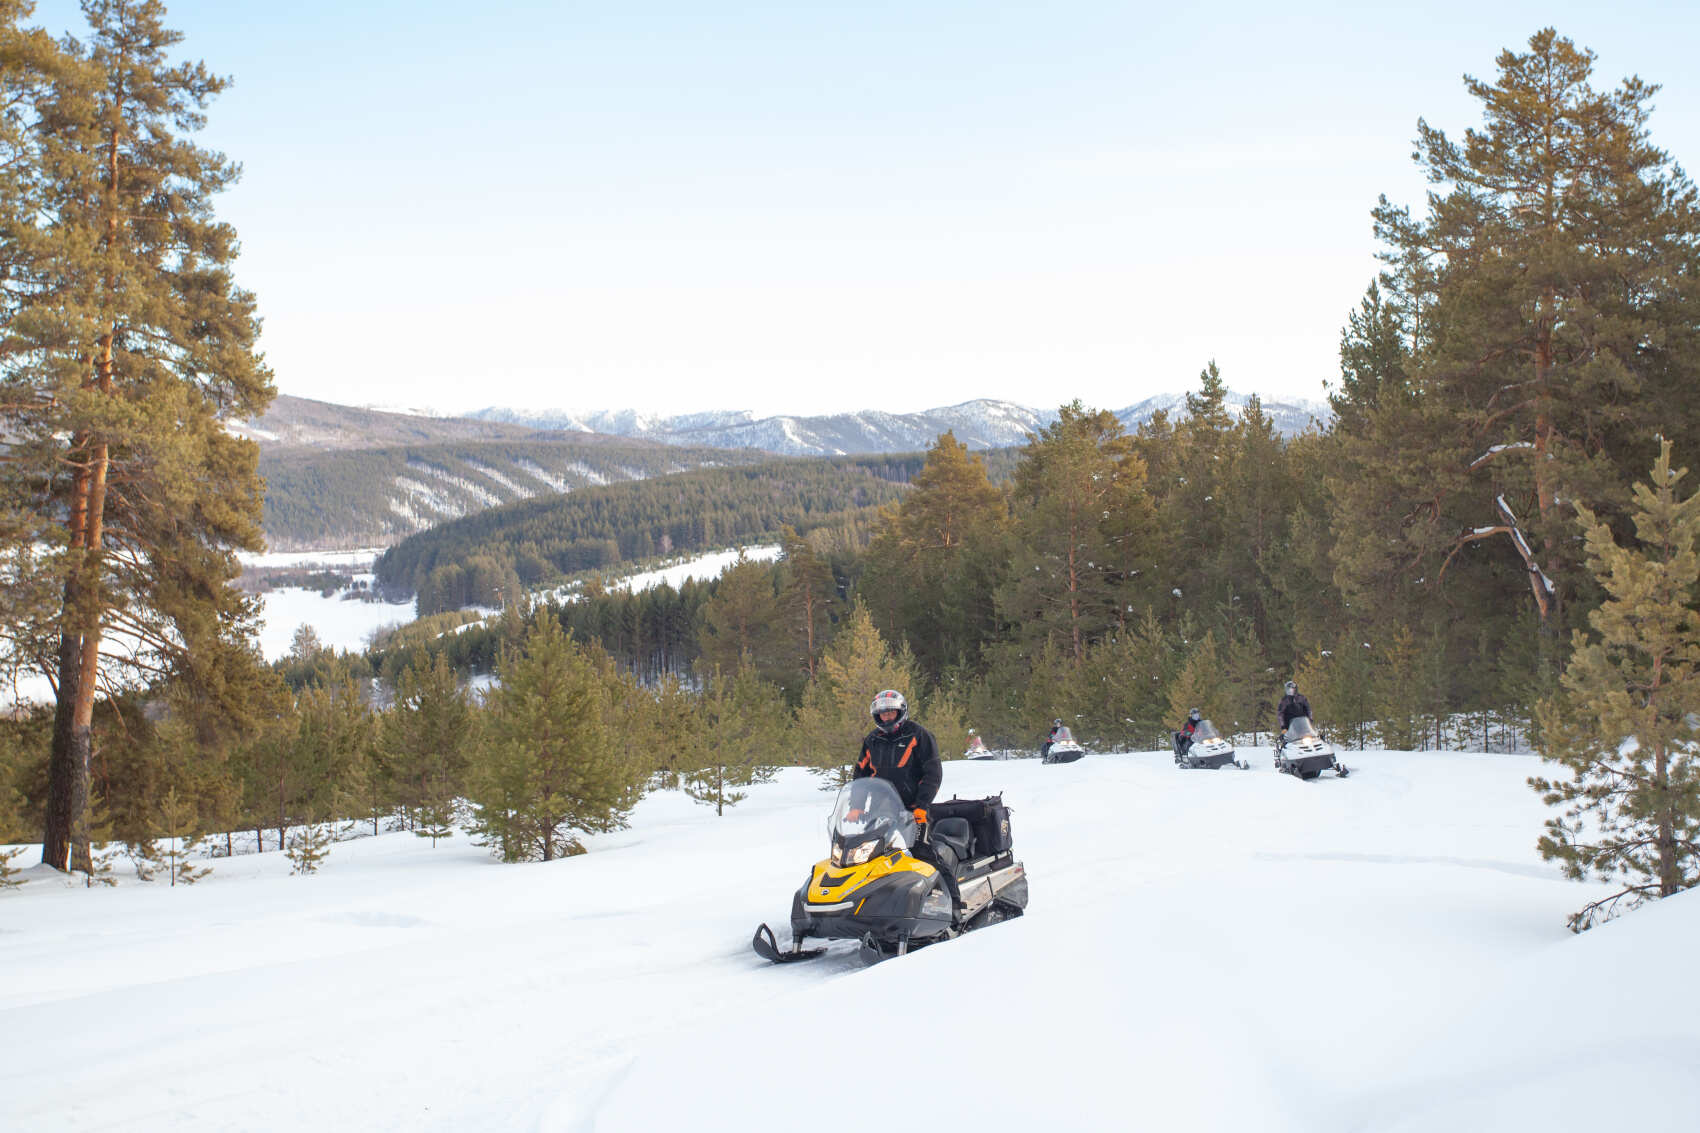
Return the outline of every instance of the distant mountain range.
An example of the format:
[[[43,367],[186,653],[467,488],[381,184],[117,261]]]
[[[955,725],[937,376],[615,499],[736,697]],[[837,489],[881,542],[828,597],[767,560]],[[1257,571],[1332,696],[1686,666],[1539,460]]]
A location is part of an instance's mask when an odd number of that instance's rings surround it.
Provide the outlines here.
[[[862,412],[815,416],[757,416],[745,410],[663,416],[624,411],[585,413],[491,407],[461,418],[345,406],[284,395],[258,420],[233,424],[232,432],[258,441],[268,490],[264,528],[274,550],[384,545],[447,520],[527,498],[706,467],[753,463],[771,454],[806,457],[923,452],[947,429],[971,449],[1013,448],[1056,419],[1057,413],[986,398],[915,413]],[[1289,436],[1328,416],[1326,404],[1299,401],[1263,403],[1279,432]],[[1131,432],[1161,410],[1184,416],[1185,394],[1162,394],[1115,413]],[[1230,391],[1227,402],[1239,412],[1248,398]]]
[[[1056,419],[1056,410],[1041,411],[1006,401],[979,399],[952,406],[902,414],[874,411],[813,416],[758,416],[746,410],[703,412],[673,416],[645,414],[629,410],[582,412],[491,407],[468,414],[474,420],[560,432],[615,435],[694,447],[753,449],[784,455],[807,456],[862,455],[926,450],[947,429],[970,449],[1013,447]],[[1329,417],[1326,403],[1301,401],[1263,403],[1278,432],[1289,436]],[[1115,412],[1130,432],[1164,409],[1173,417],[1184,413],[1185,394],[1160,394]],[[1242,411],[1249,397],[1230,391],[1226,400],[1235,413]]]

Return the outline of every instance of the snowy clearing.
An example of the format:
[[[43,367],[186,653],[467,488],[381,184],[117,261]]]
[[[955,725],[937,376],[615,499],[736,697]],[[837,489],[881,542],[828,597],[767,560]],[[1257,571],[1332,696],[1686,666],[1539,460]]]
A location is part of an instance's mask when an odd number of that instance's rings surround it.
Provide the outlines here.
[[[1354,752],[1352,778],[1305,783],[1271,772],[1269,749],[1243,749],[1254,771],[1176,771],[1168,754],[1090,755],[1076,764],[951,762],[944,795],[1004,792],[1033,889],[1027,917],[866,969],[844,945],[816,962],[772,968],[748,951],[758,921],[785,929],[792,890],[824,849],[829,794],[792,769],[722,818],[672,792],[645,799],[627,832],[591,838],[589,855],[548,864],[500,866],[461,835],[437,847],[405,833],[340,843],[319,876],[292,878],[280,852],[216,860],[212,877],[189,889],[136,882],[90,892],[40,880],[0,899],[0,1025],[15,1038],[0,1069],[0,1128],[750,1130],[812,1123],[846,1071],[880,1065],[877,1098],[851,1099],[906,1121],[946,1105],[973,1128],[1371,1131],[1686,1128],[1700,1104],[1700,993],[1691,980],[1635,975],[1681,969],[1700,934],[1700,899],[1688,894],[1575,938],[1563,920],[1591,891],[1560,879],[1532,850],[1544,810],[1523,780],[1540,765],[1532,757]]]
[[[296,630],[303,624],[312,626],[323,646],[339,651],[362,652],[373,633],[381,629],[412,622],[416,616],[416,605],[411,602],[397,604],[344,598],[341,591],[326,597],[318,591],[299,588],[282,588],[268,591],[261,595],[262,611],[258,641],[263,658],[269,662],[287,655]],[[373,575],[359,575],[355,577],[371,586]]]
[[[736,562],[740,553],[752,561],[772,561],[779,557],[781,549],[778,545],[765,545],[703,554],[667,567],[635,574],[611,583],[609,588],[641,592],[664,584],[677,588],[690,579],[707,580],[717,578]]]
[[[312,566],[350,570],[370,571],[378,558],[385,552],[383,547],[347,550],[318,550],[254,553],[238,552],[237,558],[243,566],[257,568],[292,568]]]

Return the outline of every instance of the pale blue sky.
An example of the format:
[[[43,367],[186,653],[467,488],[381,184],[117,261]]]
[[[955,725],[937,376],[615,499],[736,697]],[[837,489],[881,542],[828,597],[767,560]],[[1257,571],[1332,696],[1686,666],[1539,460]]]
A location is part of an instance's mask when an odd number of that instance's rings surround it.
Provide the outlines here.
[[[483,3],[180,0],[168,22],[188,34],[182,52],[233,78],[202,138],[244,164],[244,179],[219,206],[243,237],[240,281],[259,295],[265,350],[283,392],[344,402],[460,410],[489,404],[803,413],[879,407],[905,412],[986,395],[1046,407],[1074,398],[1115,409],[1156,392],[1189,388],[1212,357],[1233,388],[1316,399],[1337,369],[1338,331],[1376,269],[1368,212],[1378,193],[1419,204],[1424,187],[1408,156],[1419,115],[1457,135],[1480,120],[1460,75],[1494,76],[1494,55],[1547,24],[1597,51],[1599,86],[1633,73],[1662,85],[1652,135],[1681,161],[1700,162],[1700,16],[1694,6],[1438,2],[1371,11],[1357,4],[1215,5],[1190,11],[1087,0],[951,3]],[[75,4],[53,0],[36,17],[57,30],[74,26]]]

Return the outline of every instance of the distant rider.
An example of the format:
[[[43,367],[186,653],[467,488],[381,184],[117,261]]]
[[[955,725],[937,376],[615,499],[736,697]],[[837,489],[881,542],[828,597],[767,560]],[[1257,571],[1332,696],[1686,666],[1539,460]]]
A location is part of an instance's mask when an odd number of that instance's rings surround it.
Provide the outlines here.
[[[1278,715],[1281,733],[1277,746],[1284,746],[1286,730],[1294,718],[1311,716],[1311,708],[1306,698],[1298,692],[1296,682],[1290,680],[1285,683],[1285,695],[1278,705]]]
[[[1179,732],[1175,733],[1174,740],[1175,751],[1177,755],[1185,755],[1194,741],[1194,735],[1201,722],[1201,713],[1197,707],[1191,709],[1185,722]]]
[[[1042,757],[1048,755],[1049,751],[1058,738],[1064,727],[1062,718],[1055,718],[1047,737],[1042,745],[1040,753]]]
[[[876,727],[863,739],[861,753],[855,765],[853,778],[876,777],[888,781],[895,787],[905,807],[911,809],[918,824],[928,822],[927,808],[933,803],[942,782],[942,764],[933,735],[909,718],[905,696],[896,690],[883,690],[873,700],[869,710]]]

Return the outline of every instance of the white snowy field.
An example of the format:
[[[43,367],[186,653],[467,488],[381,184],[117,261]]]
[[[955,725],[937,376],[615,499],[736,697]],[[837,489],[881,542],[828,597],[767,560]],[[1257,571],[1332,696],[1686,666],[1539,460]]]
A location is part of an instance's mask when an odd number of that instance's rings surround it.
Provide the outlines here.
[[[780,545],[759,546],[706,553],[666,567],[637,573],[612,583],[610,588],[642,592],[665,584],[677,588],[690,579],[707,580],[716,578],[735,563],[741,553],[751,561],[771,561],[778,558],[781,552]]]
[[[320,567],[331,569],[370,571],[378,558],[384,553],[384,547],[345,550],[314,550],[281,552],[271,551],[259,553],[238,552],[237,558],[245,567],[275,568],[280,567]]]
[[[265,661],[274,661],[288,654],[295,633],[302,624],[311,626],[324,646],[338,651],[361,652],[377,630],[409,623],[416,619],[415,603],[370,602],[343,598],[341,592],[325,597],[319,591],[300,588],[279,588],[261,594],[262,611],[258,643]],[[370,586],[372,575],[356,575]]]
[[[1004,792],[1033,891],[1027,917],[866,969],[844,948],[810,963],[771,967],[748,951],[754,925],[766,919],[784,940],[791,892],[824,851],[828,795],[794,769],[722,818],[674,793],[645,799],[626,832],[592,838],[590,854],[554,863],[503,867],[462,837],[437,846],[403,833],[339,844],[320,875],[292,878],[279,852],[217,860],[207,881],[175,891],[155,882],[87,892],[49,879],[0,895],[0,1129],[358,1129],[739,1130],[943,1121],[977,1129],[1412,1131],[1691,1128],[1700,1106],[1700,990],[1689,971],[1700,930],[1700,898],[1686,895],[1574,938],[1563,919],[1594,891],[1562,880],[1533,851],[1544,809],[1523,781],[1539,764],[1529,756],[1352,752],[1353,777],[1305,783],[1271,772],[1268,749],[1251,750],[1252,772],[1176,771],[1166,753],[1092,755],[1070,766],[1024,761],[947,764],[944,795]]]

